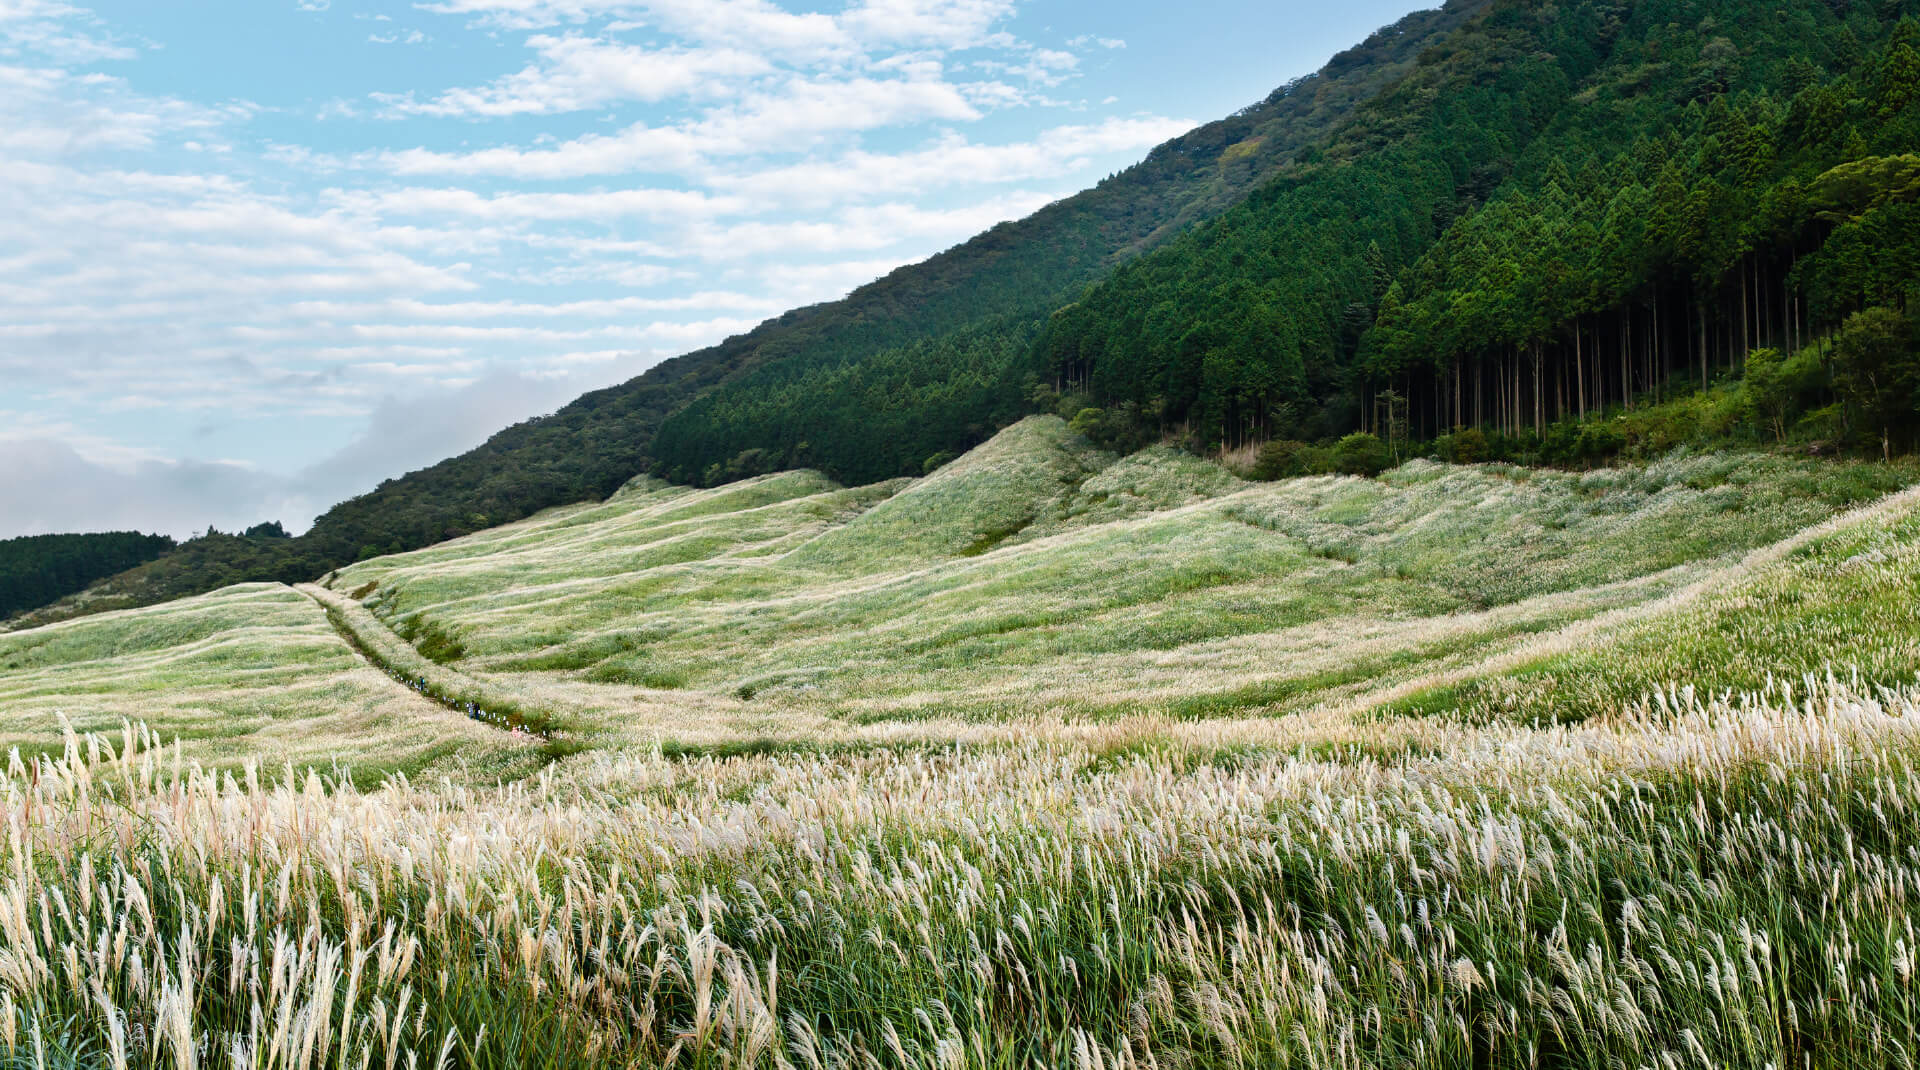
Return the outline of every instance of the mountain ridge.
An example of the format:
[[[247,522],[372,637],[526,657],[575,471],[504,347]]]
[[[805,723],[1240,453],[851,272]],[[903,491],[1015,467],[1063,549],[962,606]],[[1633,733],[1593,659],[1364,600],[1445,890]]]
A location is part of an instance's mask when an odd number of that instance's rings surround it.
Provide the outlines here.
[[[168,558],[139,567],[28,621],[162,600],[245,580],[304,581],[374,553],[424,546],[564,503],[601,498],[649,466],[652,434],[671,413],[709,391],[779,359],[822,354],[836,363],[1007,315],[1008,295],[1023,295],[1025,315],[1041,316],[1114,265],[1156,247],[1237,200],[1412,66],[1422,50],[1484,9],[1494,0],[1449,0],[1442,6],[1413,13],[1338,54],[1321,70],[1289,81],[1260,101],[1158,146],[1145,159],[1085,190],[857,288],[840,300],[794,308],[720,344],[669,359],[627,382],[588,392],[553,414],[504,428],[475,449],[388,481],[328,509],[302,537],[272,548],[223,536],[192,540]],[[958,453],[1027,411],[1017,397],[988,422],[963,423],[940,448]]]
[[[367,557],[431,544],[567,502],[602,498],[640,472],[699,487],[799,467],[854,485],[930,471],[1025,415],[1053,411],[1106,449],[1170,442],[1195,451],[1262,451],[1261,471],[1377,470],[1408,453],[1582,467],[1718,436],[1887,455],[1919,444],[1920,327],[1905,309],[1920,296],[1920,187],[1908,179],[1920,140],[1920,26],[1917,0],[1848,0],[1789,8],[1743,0],[1459,0],[1375,34],[1314,77],[1171,142],[1102,184],[827,303],[806,307],[500,433],[478,448],[339,504],[296,541],[197,540],[72,602],[136,604],[245,579],[303,580]]]

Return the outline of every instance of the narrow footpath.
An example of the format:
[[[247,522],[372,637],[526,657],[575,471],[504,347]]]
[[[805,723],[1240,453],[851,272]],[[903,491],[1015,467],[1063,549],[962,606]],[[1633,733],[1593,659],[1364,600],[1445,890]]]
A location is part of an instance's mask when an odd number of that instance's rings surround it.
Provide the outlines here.
[[[567,743],[575,735],[554,711],[536,708],[492,684],[429,660],[397,635],[360,603],[332,590],[313,584],[298,584],[293,588],[316,602],[345,642],[362,658],[401,685],[453,711],[507,732],[529,736],[568,751],[582,748]]]

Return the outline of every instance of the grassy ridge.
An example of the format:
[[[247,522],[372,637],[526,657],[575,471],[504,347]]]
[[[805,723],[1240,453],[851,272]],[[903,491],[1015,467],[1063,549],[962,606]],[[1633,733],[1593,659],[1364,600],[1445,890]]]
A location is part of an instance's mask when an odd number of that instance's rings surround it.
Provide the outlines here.
[[[1330,477],[1247,485],[1212,463],[1158,449],[1122,460],[1090,448],[1055,418],[1032,418],[924,480],[847,491],[795,472],[699,492],[644,485],[601,506],[566,509],[475,537],[342,570],[335,582],[400,631],[430,625],[461,648],[468,670],[544,673],[579,680],[750,701],[767,715],[877,722],[937,719],[1002,722],[1038,716],[1119,717],[1177,710],[1183,717],[1297,710],[1394,679],[1497,654],[1538,633],[1678,590],[1738,557],[1915,479],[1911,467],[1834,463],[1763,454],[1682,454],[1651,465],[1574,474],[1496,466],[1455,467],[1415,461],[1378,480]]]
[[[1611,623],[1576,644],[1560,641],[1400,698],[1382,711],[1392,716],[1444,710],[1468,719],[1578,719],[1602,715],[1661,691],[1697,685],[1714,691],[1757,694],[1791,687],[1808,677],[1833,672],[1857,689],[1910,687],[1920,680],[1920,501],[1910,491],[1838,525],[1810,532],[1776,555],[1768,554],[1673,605],[1657,605]]]

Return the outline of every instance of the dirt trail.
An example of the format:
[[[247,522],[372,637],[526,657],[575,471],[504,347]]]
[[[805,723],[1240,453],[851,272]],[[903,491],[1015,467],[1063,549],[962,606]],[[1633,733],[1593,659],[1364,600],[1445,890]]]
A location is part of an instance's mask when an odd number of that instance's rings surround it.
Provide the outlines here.
[[[504,731],[523,734],[552,742],[576,737],[574,718],[504,688],[426,659],[357,601],[315,584],[299,584],[293,588],[316,602],[348,645],[365,660],[399,684],[455,712]]]

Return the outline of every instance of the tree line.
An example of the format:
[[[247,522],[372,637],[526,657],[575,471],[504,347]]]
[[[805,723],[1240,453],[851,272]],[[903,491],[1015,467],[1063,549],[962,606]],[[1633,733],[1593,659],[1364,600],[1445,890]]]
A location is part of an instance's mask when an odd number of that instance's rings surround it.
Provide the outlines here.
[[[169,537],[127,531],[90,534],[51,534],[19,537],[0,541],[0,620],[88,588],[94,582],[152,560],[174,548],[176,542]]]

